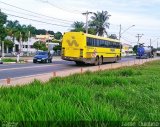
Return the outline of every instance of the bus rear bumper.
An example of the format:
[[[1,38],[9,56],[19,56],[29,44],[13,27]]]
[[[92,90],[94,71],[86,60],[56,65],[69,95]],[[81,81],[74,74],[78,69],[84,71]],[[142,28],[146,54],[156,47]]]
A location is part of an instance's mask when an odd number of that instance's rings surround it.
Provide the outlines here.
[[[96,58],[85,58],[79,57],[81,58],[72,57],[68,57],[62,56],[61,58],[64,60],[70,61],[74,61],[83,62],[87,64],[93,64],[94,63]]]

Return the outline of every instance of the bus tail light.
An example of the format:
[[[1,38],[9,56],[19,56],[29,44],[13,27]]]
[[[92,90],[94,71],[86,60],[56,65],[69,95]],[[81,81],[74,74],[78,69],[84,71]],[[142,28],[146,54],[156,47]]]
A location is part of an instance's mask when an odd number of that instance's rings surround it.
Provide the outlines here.
[[[83,49],[80,49],[80,57],[83,57]]]

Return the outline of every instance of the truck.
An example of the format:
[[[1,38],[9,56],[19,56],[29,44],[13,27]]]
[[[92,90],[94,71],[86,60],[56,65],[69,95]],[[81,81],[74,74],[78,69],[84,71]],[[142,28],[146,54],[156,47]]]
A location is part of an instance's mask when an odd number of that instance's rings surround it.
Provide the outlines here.
[[[152,46],[146,46],[140,45],[137,49],[137,57],[135,57],[140,59],[147,58],[145,59],[149,58],[153,58],[154,57],[154,53],[153,48]]]

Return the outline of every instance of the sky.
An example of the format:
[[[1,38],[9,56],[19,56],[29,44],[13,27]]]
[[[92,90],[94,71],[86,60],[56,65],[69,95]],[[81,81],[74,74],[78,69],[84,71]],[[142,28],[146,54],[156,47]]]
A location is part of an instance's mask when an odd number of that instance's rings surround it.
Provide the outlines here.
[[[122,35],[121,42],[133,45],[137,44],[138,39],[136,34],[143,34],[140,40],[140,43],[145,43],[146,46],[150,45],[150,39],[153,46],[157,48],[157,43],[159,40],[159,47],[160,45],[160,7],[159,9],[160,4],[160,0],[151,0],[153,1],[147,0],[59,0],[61,1],[53,0],[0,0],[0,8],[3,13],[9,14],[8,17],[9,20],[18,20],[21,24],[32,25],[39,29],[53,30],[55,32],[59,31],[64,32],[70,31],[72,29],[71,25],[72,25],[74,21],[81,21],[86,22],[86,17],[81,13],[88,11],[94,12],[101,11],[107,11],[111,16],[108,21],[110,24],[110,28],[107,30],[109,34],[114,34],[118,35],[121,23],[122,29]],[[14,7],[15,6],[24,9],[23,11]],[[20,17],[27,18],[27,19],[18,18]],[[49,23],[50,24],[45,24],[41,22]],[[40,22],[31,21],[33,20],[39,21]],[[31,11],[31,12],[24,11],[25,10]],[[130,26],[135,25],[134,28]],[[9,4],[7,5],[1,2]],[[89,18],[93,15],[89,15]],[[9,5],[14,5],[10,7]],[[19,17],[14,17],[18,15]]]

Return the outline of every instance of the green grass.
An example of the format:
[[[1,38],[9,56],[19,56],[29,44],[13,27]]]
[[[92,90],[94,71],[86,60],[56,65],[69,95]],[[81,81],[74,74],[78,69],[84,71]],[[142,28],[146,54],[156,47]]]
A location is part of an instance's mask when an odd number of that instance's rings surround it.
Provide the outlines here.
[[[8,58],[6,58],[1,61],[5,62],[16,62],[16,59]]]
[[[8,62],[17,62],[17,60],[13,58],[6,58],[2,59],[2,61],[7,63]],[[21,59],[18,61],[22,62],[25,61]]]
[[[142,66],[128,67],[121,69],[104,71],[93,73],[88,72],[82,75],[78,74],[71,76],[63,78],[55,78],[46,83],[42,83],[38,81],[36,81],[28,85],[22,87],[0,88],[0,120],[7,121],[62,121],[128,121],[160,121],[160,61],[155,61],[157,62],[148,63]]]

